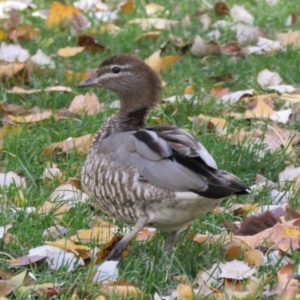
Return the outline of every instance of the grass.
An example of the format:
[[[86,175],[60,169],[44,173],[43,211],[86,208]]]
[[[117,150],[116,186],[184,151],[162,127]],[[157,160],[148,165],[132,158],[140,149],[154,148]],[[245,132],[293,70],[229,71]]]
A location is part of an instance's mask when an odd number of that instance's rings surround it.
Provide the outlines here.
[[[137,49],[142,58],[148,57],[166,41],[170,31],[166,31],[156,40],[135,40],[141,33],[140,27],[125,25],[127,21],[135,17],[145,17],[145,5],[148,1],[136,1],[136,9],[131,15],[120,15],[121,33],[115,36],[110,34],[96,34],[95,39],[106,46],[106,50],[99,54],[86,52],[71,58],[62,58],[54,55],[59,48],[69,46],[76,46],[76,35],[72,35],[69,30],[55,32],[46,28],[43,20],[31,16],[31,10],[22,12],[24,22],[39,28],[42,33],[37,41],[24,40],[19,43],[33,55],[38,48],[53,56],[57,67],[45,75],[33,73],[27,88],[43,88],[59,83],[66,83],[65,70],[70,69],[77,72],[83,72],[87,68],[96,68],[103,59],[115,53],[134,53]],[[162,96],[181,95],[188,84],[193,84],[198,99],[207,99],[214,82],[206,78],[230,72],[235,79],[226,85],[233,91],[253,88],[258,93],[265,93],[256,82],[257,73],[265,68],[278,72],[287,84],[298,85],[300,63],[298,51],[288,48],[288,50],[274,55],[254,55],[238,60],[225,56],[200,59],[191,55],[189,51],[173,66],[167,72],[160,75],[167,84]],[[41,178],[44,169],[49,159],[42,154],[44,147],[54,142],[94,132],[116,110],[108,109],[94,116],[80,115],[80,122],[72,119],[52,119],[36,124],[22,125],[22,130],[18,138],[6,137],[4,147],[5,151],[0,152],[0,172],[14,171],[27,179],[27,187],[24,191],[28,206],[39,206],[48,199],[51,193],[59,183],[54,182],[47,186]],[[154,292],[167,296],[178,285],[170,279],[172,275],[187,275],[192,282],[199,271],[209,269],[213,263],[224,261],[221,245],[213,247],[206,244],[197,245],[182,235],[179,238],[179,247],[170,257],[165,254],[163,248],[163,234],[160,233],[147,243],[135,243],[129,257],[120,263],[120,274],[126,276],[126,280],[140,284],[143,291],[148,294],[137,299],[150,299]],[[246,106],[239,102],[233,105],[216,104],[214,98],[194,104],[188,102],[162,105],[153,112],[152,116],[164,117],[172,124],[191,130],[214,156],[220,168],[234,173],[249,185],[253,184],[256,174],[259,173],[272,180],[277,181],[279,172],[287,165],[287,157],[282,150],[268,154],[260,161],[255,148],[249,149],[241,145],[233,145],[226,137],[222,137],[208,131],[206,127],[194,128],[187,118],[201,113],[212,116],[222,116],[224,110],[243,111]],[[0,244],[0,250],[14,257],[25,255],[29,249],[43,244],[42,231],[53,224],[53,215],[42,216],[36,213],[28,214],[22,210],[14,213],[10,210],[2,210],[0,214],[0,224],[13,223],[11,231],[17,238],[17,243]],[[300,16],[300,6],[294,1],[279,0],[276,6],[269,6],[263,1],[237,1],[230,0],[227,5],[243,4],[255,18],[255,24],[266,31],[267,35],[272,37],[275,30],[282,31],[286,29],[284,23],[290,12]],[[15,85],[14,81],[9,81],[0,88],[1,99],[10,103],[21,104],[28,108],[35,106],[50,107],[55,111],[64,107],[68,107],[73,98],[73,93],[47,93],[23,96],[9,94],[5,91]],[[171,1],[161,0],[156,2],[166,6],[169,13],[167,18],[181,20],[185,15],[189,15],[192,23],[190,27],[176,26],[171,33],[181,36],[187,43],[191,42],[196,34],[205,35],[195,15],[196,10],[204,6],[200,0],[174,5]],[[74,285],[83,286],[88,268],[83,267],[71,273],[60,271],[53,272],[47,268],[33,270],[40,282],[65,282],[64,286],[70,287]],[[88,228],[94,213],[90,209],[90,202],[76,206],[63,217],[62,225],[70,229],[68,236],[74,234],[79,229]],[[217,214],[209,213],[193,223],[187,233],[220,233],[218,226],[224,220],[237,220],[230,214],[225,213]],[[78,154],[53,156],[50,161],[57,163],[59,168],[65,172],[65,177],[80,177],[81,167],[85,159]],[[107,91],[94,89],[102,102],[109,103],[117,97]],[[261,205],[270,203],[267,194],[262,190],[253,200]],[[230,133],[236,128],[251,125],[237,120],[229,120]],[[230,31],[222,33],[221,41],[225,42],[234,39],[234,33]],[[250,201],[248,196],[227,200],[238,203]],[[38,8],[49,8],[49,1],[40,1]],[[178,53],[174,46],[169,45],[165,53]],[[67,294],[52,299],[70,299],[71,291]],[[99,29],[99,24],[91,17],[92,28]],[[2,192],[10,196],[14,194],[14,187]],[[7,264],[2,256],[0,269],[7,269]],[[296,160],[290,162],[297,165],[300,150],[296,149]],[[80,92],[75,81],[71,86],[73,90]],[[288,127],[300,131],[299,123]],[[91,291],[94,296],[99,293],[96,287]],[[299,262],[298,254],[294,253],[292,258]],[[207,0],[212,6],[213,0]],[[275,266],[271,271],[276,272]]]

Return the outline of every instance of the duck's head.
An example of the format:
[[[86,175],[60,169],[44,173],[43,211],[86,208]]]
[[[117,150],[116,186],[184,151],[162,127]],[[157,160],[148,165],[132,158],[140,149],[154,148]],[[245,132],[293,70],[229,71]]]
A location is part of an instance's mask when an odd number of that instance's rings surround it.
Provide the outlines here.
[[[152,109],[160,100],[161,86],[161,82],[157,75],[146,63],[136,56],[125,54],[119,54],[106,59],[100,65],[96,73],[86,80],[80,83],[78,87],[101,87],[110,90],[119,96],[121,104],[121,111],[130,111],[145,108]]]

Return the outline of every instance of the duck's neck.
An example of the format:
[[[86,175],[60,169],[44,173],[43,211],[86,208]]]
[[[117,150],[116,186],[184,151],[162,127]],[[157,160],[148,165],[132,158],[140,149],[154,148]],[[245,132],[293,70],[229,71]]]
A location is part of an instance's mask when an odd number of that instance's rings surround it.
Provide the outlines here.
[[[116,120],[121,131],[133,130],[136,129],[145,128],[147,124],[147,117],[149,113],[149,108],[145,107],[140,107],[142,108],[137,108],[137,109],[124,112],[121,109],[120,111],[116,116]]]

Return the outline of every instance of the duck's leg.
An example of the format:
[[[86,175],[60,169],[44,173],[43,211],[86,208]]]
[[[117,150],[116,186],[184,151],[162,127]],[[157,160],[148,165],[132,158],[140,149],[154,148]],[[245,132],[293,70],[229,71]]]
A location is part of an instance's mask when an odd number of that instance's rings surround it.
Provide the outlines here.
[[[177,239],[177,234],[178,236],[179,231],[172,231],[174,232],[170,232],[167,236],[165,242],[165,250],[167,253],[171,253],[174,249],[175,244]]]
[[[148,214],[144,213],[140,215],[140,216],[132,230],[125,234],[125,235],[113,248],[107,257],[107,260],[117,260],[121,258],[122,252],[122,251],[126,249],[131,239],[140,231],[146,226],[149,220]]]

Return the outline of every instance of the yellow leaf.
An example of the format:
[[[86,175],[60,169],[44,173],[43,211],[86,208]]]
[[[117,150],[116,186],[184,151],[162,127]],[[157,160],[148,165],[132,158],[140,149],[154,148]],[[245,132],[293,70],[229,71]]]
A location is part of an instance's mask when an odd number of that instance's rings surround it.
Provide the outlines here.
[[[45,241],[45,244],[49,245],[63,249],[67,251],[75,251],[90,250],[90,247],[89,247],[85,245],[80,245],[76,244],[70,240],[63,238],[65,239],[62,239],[54,241]]]
[[[0,40],[6,40],[8,36],[6,32],[2,29],[0,29]]]
[[[109,33],[115,33],[119,31],[120,31],[121,28],[112,23],[109,23],[100,27],[99,32],[100,34]],[[91,34],[94,33],[92,30]],[[97,33],[96,31],[95,33]]]
[[[62,57],[71,57],[76,55],[77,54],[82,52],[85,48],[83,47],[64,47],[66,48],[62,48],[57,51],[57,54]]]
[[[194,299],[194,296],[192,288],[190,286],[182,284],[179,284],[176,290],[179,297],[179,299],[184,300],[190,300]]]
[[[105,300],[107,299],[103,296],[102,295],[98,296],[95,298],[93,299],[96,300]],[[0,300],[1,300],[1,299],[0,298]]]
[[[161,33],[161,31],[150,31],[148,32],[147,32],[143,34],[140,35],[137,39],[137,40],[144,39],[157,39],[158,37]]]
[[[80,14],[80,10],[71,5],[64,5],[59,2],[55,1],[51,4],[50,8],[46,22],[46,27],[51,28],[61,25],[65,24],[67,22],[71,22],[74,16],[74,15],[78,15]]]
[[[141,290],[139,288],[132,286],[122,286],[118,285],[120,286],[102,286],[100,289],[100,291],[106,294],[114,294],[120,297],[134,297],[140,294],[141,294]]]
[[[65,74],[66,76],[66,81],[69,83],[78,83],[78,82],[86,80],[89,77],[87,73],[84,73],[74,72],[70,70],[66,70]]]
[[[8,114],[9,119],[17,123],[34,123],[42,121],[48,119],[52,116],[52,111],[48,110],[45,110],[45,111],[32,114],[25,116],[16,116]]]
[[[109,242],[114,236],[114,235],[111,229],[107,227],[93,227],[92,229],[80,230],[78,230],[76,235],[70,237],[70,240],[74,242],[80,242],[84,243],[88,242],[93,241],[93,240],[97,242],[97,244],[105,244]]]
[[[161,50],[158,50],[154,52],[149,58],[145,59],[145,63],[147,63],[154,71],[158,72],[162,72],[166,71],[168,67],[177,61],[181,58],[181,56],[173,55],[166,56],[164,57],[160,57]]]
[[[297,31],[293,31],[285,33],[276,33],[276,35],[277,39],[281,42],[283,46],[287,46],[289,45],[294,46],[292,47],[296,49],[300,48],[300,32],[299,30]]]
[[[248,118],[268,118],[273,114],[275,113],[274,109],[272,108],[270,104],[268,104],[265,100],[261,99],[257,99],[257,100],[250,103],[249,104],[248,110],[245,113],[245,117]]]
[[[193,86],[190,85],[186,87],[184,92],[185,96],[186,94],[189,95],[193,95],[195,93],[194,90]]]

